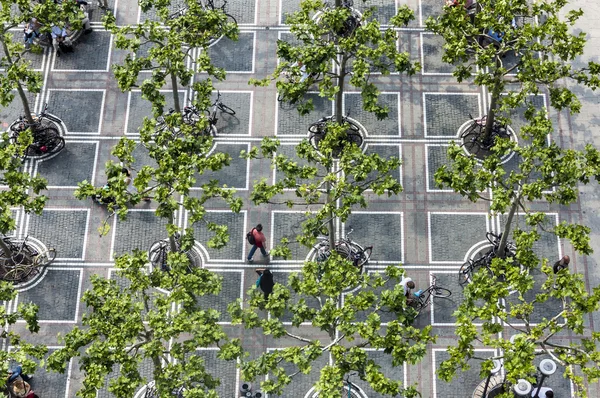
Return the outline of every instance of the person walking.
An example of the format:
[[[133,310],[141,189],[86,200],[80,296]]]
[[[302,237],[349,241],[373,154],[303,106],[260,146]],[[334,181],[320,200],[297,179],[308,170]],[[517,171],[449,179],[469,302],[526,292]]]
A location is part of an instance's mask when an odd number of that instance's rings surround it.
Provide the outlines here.
[[[253,238],[254,242],[249,241],[253,245],[247,257],[247,261],[250,263],[254,262],[253,257],[257,249],[260,249],[263,257],[267,257],[269,254],[269,252],[265,250],[266,237],[262,232],[263,229],[262,224],[258,224],[255,228],[252,229],[251,234]]]
[[[570,262],[570,257],[566,255],[565,255],[553,265],[553,270],[554,274],[556,274],[562,270],[568,268],[568,266]]]
[[[255,270],[259,277],[256,283],[257,287],[259,287],[263,291],[265,300],[268,300],[269,295],[272,293],[274,284],[273,276],[269,269],[257,269]]]

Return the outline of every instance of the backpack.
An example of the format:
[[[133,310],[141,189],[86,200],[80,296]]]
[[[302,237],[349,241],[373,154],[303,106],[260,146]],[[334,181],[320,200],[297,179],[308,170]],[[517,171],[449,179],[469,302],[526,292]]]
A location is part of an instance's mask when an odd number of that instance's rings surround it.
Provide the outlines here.
[[[253,234],[254,229],[251,230],[251,231],[246,234],[246,238],[250,244],[254,245],[256,242],[256,241]]]

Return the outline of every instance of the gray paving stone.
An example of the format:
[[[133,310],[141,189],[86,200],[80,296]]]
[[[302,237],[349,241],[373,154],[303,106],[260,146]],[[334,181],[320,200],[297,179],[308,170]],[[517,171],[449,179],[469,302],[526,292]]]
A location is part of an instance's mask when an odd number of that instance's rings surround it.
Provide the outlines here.
[[[233,16],[237,20],[238,24],[255,24],[256,5],[256,1],[250,0],[228,0],[225,8],[225,12]],[[215,0],[215,6],[221,7],[224,1],[225,0]]]
[[[112,372],[106,377],[104,386],[98,391],[97,398],[114,398],[114,395],[108,391],[109,382],[112,380],[117,378],[120,374],[120,370],[118,366],[119,365],[115,365]],[[145,378],[147,382],[153,381],[153,365],[151,359],[147,359],[143,360],[138,368],[143,378]],[[141,388],[137,390],[138,392]]]
[[[23,107],[19,97],[16,91],[14,91],[15,96],[12,102],[8,104],[4,107],[0,107],[0,129],[5,132],[13,122],[20,116],[24,114]],[[36,95],[30,92],[27,92],[28,102],[30,106],[30,110],[33,112],[36,110],[32,107],[35,103]]]
[[[422,51],[423,55],[422,72],[424,74],[452,74],[454,67],[442,61],[443,51],[443,40],[441,37],[430,34],[423,33],[421,36],[422,40]]]
[[[231,188],[246,189],[248,185],[248,175],[249,161],[240,157],[240,152],[244,149],[247,153],[250,149],[248,144],[237,144],[229,142],[220,142],[216,144],[213,153],[224,153],[229,154],[231,158],[231,162],[229,166],[224,166],[221,170],[215,171],[208,170],[203,174],[197,176],[197,180],[194,186],[198,187],[209,182],[211,180],[218,180],[221,185],[226,185]]]
[[[217,275],[222,276],[221,292],[216,295],[211,295],[197,296],[196,301],[203,309],[213,309],[218,311],[222,314],[219,319],[220,322],[231,322],[231,318],[227,310],[228,305],[238,299],[242,297],[242,272],[238,271],[214,271]]]
[[[431,228],[430,233],[432,253],[431,261],[450,261],[458,263],[462,263],[465,256],[472,246],[485,239],[487,214],[432,214],[430,216],[430,221]]]
[[[291,260],[304,260],[309,252],[309,249],[297,243],[296,238],[302,231],[302,223],[305,219],[303,212],[294,213],[282,212],[277,212],[273,214],[273,245],[278,244],[282,238],[287,238],[289,242],[288,246],[292,252]]]
[[[66,373],[62,374],[53,372],[49,372],[43,367],[38,367],[34,373],[34,377],[30,382],[31,388],[38,396],[46,398],[65,398],[67,391],[68,374]],[[48,354],[44,357],[44,361],[52,353],[58,349],[50,348]],[[72,364],[68,365],[72,367]]]
[[[236,364],[234,361],[225,361],[218,358],[217,357],[219,350],[197,350],[196,354],[204,359],[205,367],[209,374],[218,379],[221,380],[221,384],[216,388],[219,397],[232,397],[236,396],[237,390],[235,382],[237,373]]]
[[[278,149],[277,153],[285,156],[292,161],[296,162],[300,166],[305,166],[309,165],[314,167],[315,165],[314,163],[310,163],[305,159],[299,157],[296,152],[296,145],[292,145],[283,143]],[[275,176],[277,182],[281,181],[285,178],[285,174],[275,169]],[[324,168],[318,166],[319,174],[322,175],[326,172]],[[303,184],[306,183],[310,183],[312,182],[300,178],[299,183]]]
[[[437,137],[441,136],[448,137],[456,137],[460,126],[469,120],[469,114],[476,118],[479,113],[479,95],[453,93],[451,94],[425,93],[425,104],[424,102],[426,121],[426,136],[432,136]]]
[[[436,0],[422,0],[419,2],[421,6],[420,12],[422,16],[422,23],[423,25],[428,17],[437,17],[441,15],[443,10],[443,4]]]
[[[111,34],[108,32],[96,30],[89,34],[81,36],[74,45],[74,52],[66,54],[56,58],[53,67],[57,70],[76,70],[103,71],[108,68],[108,62]]]
[[[278,284],[285,286],[289,289],[290,293],[290,299],[289,303],[292,305],[297,304],[301,299],[305,301],[306,305],[310,308],[319,310],[319,304],[317,299],[313,297],[309,296],[301,296],[292,290],[289,285],[289,280],[290,272],[276,271],[272,271],[273,275],[273,280]],[[293,315],[291,311],[286,311],[283,316],[279,319],[283,322],[291,323],[293,320]]]
[[[355,230],[350,236],[351,240],[355,241],[364,247],[369,246],[374,246],[373,251],[372,260],[387,262],[401,262],[403,258],[402,248],[401,243],[403,239],[402,232],[402,218],[401,214],[366,212],[353,212],[345,223],[345,229],[346,233],[351,229]]]
[[[228,72],[232,73],[239,72],[249,72],[253,71],[254,32],[240,32],[236,42],[224,37],[209,48],[209,54],[215,66],[223,68]]]
[[[398,94],[394,93],[389,93],[380,94],[378,98],[379,105],[388,107],[389,111],[387,119],[378,120],[374,113],[367,112],[363,110],[362,96],[358,93],[352,93],[350,94],[345,94],[344,101],[344,114],[356,120],[365,127],[369,136],[376,136],[380,135],[389,136],[396,136],[400,135],[399,112],[398,114],[399,103]]]
[[[447,383],[434,376],[434,382],[437,394],[437,396],[443,396],[447,398],[463,398],[472,395],[473,392],[482,379],[479,376],[479,361],[473,361],[471,369],[457,373],[456,377],[449,383]],[[444,351],[435,351],[434,354],[435,369],[439,369],[441,362],[449,358],[449,354]],[[494,352],[481,352],[477,350],[476,351],[479,357],[492,356]]]
[[[448,145],[427,145],[428,176],[427,174],[428,189],[440,189],[436,184],[434,176],[436,171],[443,165],[450,166],[450,161],[447,155],[448,149]],[[449,189],[444,187],[443,189]]]
[[[134,249],[149,250],[150,246],[157,240],[164,239],[168,236],[165,229],[166,223],[164,219],[156,217],[153,211],[135,211],[128,214],[126,221],[118,221],[114,227],[114,235],[115,233],[113,252],[115,257],[126,252],[130,252]]]
[[[30,289],[19,293],[18,298],[18,303],[25,303],[32,302],[39,306],[38,317],[40,321],[76,321],[76,311],[79,304],[79,289],[80,279],[82,271],[78,269],[59,269],[48,268],[45,277],[34,287]]]
[[[140,24],[147,20],[160,21],[160,19],[155,9],[152,8],[146,12],[142,12],[140,7]],[[169,12],[170,10],[170,15],[175,15],[180,10],[185,7],[186,2],[183,0],[173,0],[168,6]]]
[[[43,242],[48,248],[52,247],[56,249],[58,259],[82,259],[84,251],[84,239],[86,235],[88,212],[85,208],[68,209],[68,210],[46,208],[41,215],[30,214],[29,219],[29,223],[28,234]]]
[[[333,103],[326,98],[321,97],[316,93],[310,93],[306,97],[313,100],[314,110],[307,115],[301,116],[295,107],[291,107],[287,104],[279,103],[277,125],[277,135],[296,135],[308,137],[308,126],[325,116],[329,116],[333,114]]]
[[[23,55],[24,59],[31,62],[31,67],[37,70],[41,70],[42,66],[42,61],[43,57],[41,53],[40,54],[31,52],[28,52]],[[13,34],[13,41],[23,41],[23,29],[10,29],[8,33]],[[0,47],[0,58],[4,57],[4,50]]]
[[[314,361],[309,374],[299,373],[293,377],[292,382],[284,390],[283,394],[280,395],[270,394],[269,397],[305,397],[319,378],[321,369],[328,364],[329,356],[328,354],[322,355]],[[290,374],[297,372],[296,366],[283,361],[280,365]]]
[[[384,159],[391,159],[392,157],[398,159],[402,159],[401,153],[401,149],[399,145],[391,144],[367,144],[367,146],[364,153],[368,155],[373,154],[377,154]],[[401,171],[402,165],[400,168],[392,170],[389,174],[398,181],[402,181]],[[371,173],[368,178],[376,178],[376,173]],[[370,141],[367,137],[367,143]],[[385,198],[383,195],[381,198]]]
[[[104,90],[84,91],[73,91],[53,90],[48,93],[48,108],[50,112],[62,120],[70,133],[99,133],[101,118],[100,118],[103,102]]]
[[[49,186],[53,186],[76,187],[79,182],[86,180],[92,182],[93,176],[94,162],[98,144],[89,142],[68,142],[58,156],[37,162],[37,173],[45,177]]]
[[[194,231],[194,235],[196,242],[201,244],[208,253],[210,259],[227,260],[239,260],[244,258],[243,247],[245,236],[244,213],[218,212],[212,212],[208,211],[205,216],[205,222],[213,222],[219,225],[225,225],[228,227],[229,239],[228,245],[220,249],[213,249],[208,247],[207,241],[214,236],[214,233],[208,230],[204,222],[197,223],[193,225]]]
[[[380,351],[367,350],[368,358],[374,360],[382,368],[380,369],[386,377],[396,381],[400,381],[404,385],[404,366],[393,366],[391,356]],[[385,395],[375,392],[369,384],[355,377],[353,377],[349,380],[360,387],[366,394],[367,398],[387,398],[392,395]],[[396,396],[400,398],[400,395]]]
[[[125,134],[139,134],[138,130],[142,125],[145,117],[151,118],[153,117],[152,110],[152,106],[150,102],[142,98],[142,93],[139,91],[134,91],[130,93],[129,102],[126,130]],[[167,112],[174,107],[173,97],[170,91],[168,92],[163,92],[165,99],[164,111]],[[186,95],[184,91],[179,91],[179,98],[181,106],[185,103]]]

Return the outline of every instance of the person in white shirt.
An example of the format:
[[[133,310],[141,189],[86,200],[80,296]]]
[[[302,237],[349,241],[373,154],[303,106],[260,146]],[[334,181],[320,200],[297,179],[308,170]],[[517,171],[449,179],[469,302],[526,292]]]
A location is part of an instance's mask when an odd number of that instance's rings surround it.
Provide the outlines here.
[[[401,282],[400,280],[400,284],[403,288],[403,291],[409,305],[412,303],[413,299],[411,295],[411,290],[415,288],[415,284],[413,280],[411,278],[403,276]]]
[[[54,49],[57,56],[60,56],[59,47],[59,43],[63,43],[68,46],[71,46],[72,44],[68,36],[66,28],[62,28],[58,26],[53,25],[51,29],[52,44]]]

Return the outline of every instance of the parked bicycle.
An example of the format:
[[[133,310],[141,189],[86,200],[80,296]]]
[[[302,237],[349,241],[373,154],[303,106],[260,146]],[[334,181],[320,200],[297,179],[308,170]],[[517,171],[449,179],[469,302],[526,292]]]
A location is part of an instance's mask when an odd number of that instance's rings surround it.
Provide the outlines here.
[[[309,142],[315,149],[319,150],[319,143],[326,137],[328,123],[331,123],[335,116],[329,116],[327,117],[323,117],[310,125],[308,129],[309,133]],[[347,126],[345,142],[357,144],[355,146],[361,147],[364,139],[360,133],[360,129],[358,125],[346,116],[342,117],[342,123]]]
[[[489,249],[479,257],[475,259],[470,259],[462,265],[458,273],[459,283],[462,286],[471,282],[474,273],[478,272],[480,269],[484,269],[490,277],[494,277],[494,274],[491,268],[491,265],[494,258],[498,257],[498,253],[502,234],[497,235],[491,232],[486,232],[486,238],[491,245]],[[509,242],[507,241],[505,249],[505,257],[514,257],[516,252],[516,247],[513,242]]]
[[[0,268],[4,273],[0,279],[17,284],[28,280],[40,273],[47,266],[53,262],[56,257],[56,250],[51,248],[41,252],[27,242],[28,237],[20,241],[10,237],[4,237],[3,241],[10,250],[10,253],[4,253],[0,254]]]
[[[350,234],[354,231],[350,229],[346,236],[340,240],[335,245],[335,251],[344,258],[352,262],[355,267],[359,269],[359,272],[362,272],[363,266],[368,263],[372,253],[373,246],[363,247],[349,238]],[[324,262],[330,257],[331,253],[328,237],[321,237],[321,239],[314,247],[316,254],[316,262]]]
[[[149,252],[149,261],[153,267],[165,272],[169,272],[170,268],[168,265],[168,254],[171,250],[170,239],[166,239],[155,241],[151,246]],[[181,236],[179,233],[175,233],[174,237],[175,245],[175,252],[181,252]],[[188,250],[185,253],[189,260],[188,271],[191,272],[192,268],[193,260]]]
[[[447,298],[451,296],[451,290],[438,286],[437,285],[437,278],[432,274],[432,284],[428,288],[424,290],[420,290],[416,292],[412,293],[413,297],[412,302],[408,303],[416,310],[419,315],[421,310],[427,306],[432,302],[431,297]]]
[[[490,151],[491,149],[496,143],[496,138],[506,139],[510,139],[510,134],[508,131],[507,126],[495,120],[493,124],[491,133],[487,137],[485,134],[485,127],[487,119],[487,116],[485,116],[475,119],[469,114],[471,121],[470,125],[461,133],[460,137],[462,141],[461,147],[463,147],[471,154],[476,155],[481,151]]]
[[[29,157],[45,157],[60,152],[65,146],[65,142],[56,128],[51,126],[48,122],[61,123],[61,120],[47,113],[47,102],[42,111],[38,114],[32,115],[34,122],[33,124],[29,123],[26,117],[22,114],[10,127],[9,141],[13,144],[17,144],[20,135],[28,129],[32,132],[33,142],[25,150],[23,154],[22,161]]]
[[[216,136],[218,131],[216,126],[219,119],[217,115],[219,112],[234,116],[236,113],[233,109],[224,104],[221,99],[221,95],[219,91],[217,91],[217,97],[211,106],[211,108],[208,112],[207,118],[209,126],[202,130],[201,135],[209,135]],[[201,113],[196,107],[192,106],[184,106],[183,117],[184,123],[194,125],[199,121]]]

